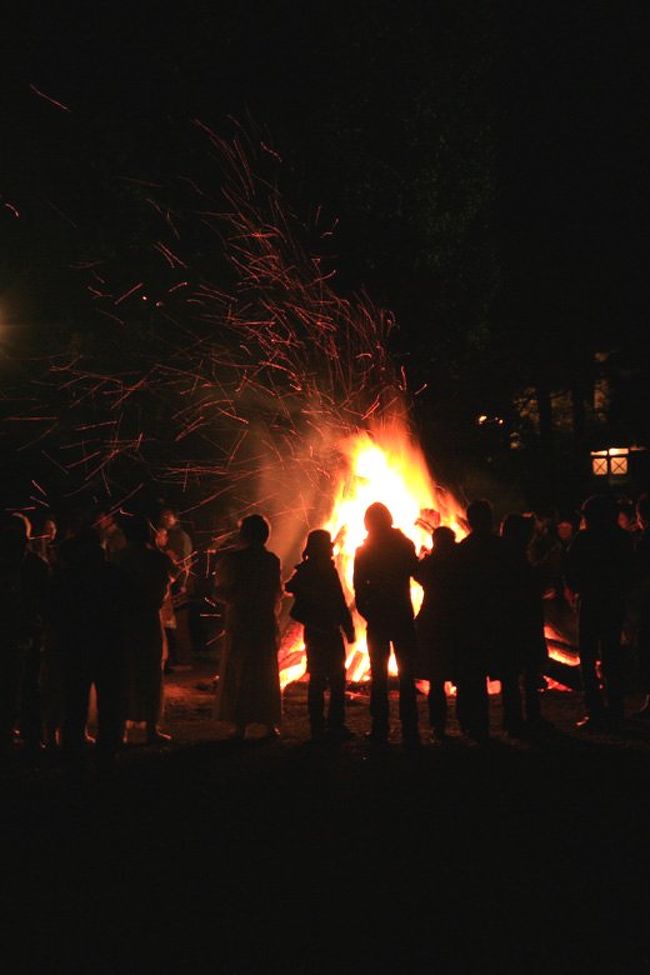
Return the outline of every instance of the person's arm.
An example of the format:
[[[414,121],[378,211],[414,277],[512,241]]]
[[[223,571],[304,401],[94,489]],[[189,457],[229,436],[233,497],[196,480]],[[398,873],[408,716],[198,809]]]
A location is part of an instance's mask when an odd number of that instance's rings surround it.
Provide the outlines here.
[[[419,563],[414,543],[407,536],[403,535],[402,566],[404,570],[411,578],[415,578]]]
[[[285,582],[284,587],[286,592],[295,596],[299,594],[298,593],[300,588],[300,582],[299,573],[297,569],[295,569],[291,577]]]
[[[422,559],[418,560],[412,575],[415,581],[424,588],[429,575],[428,567],[429,565],[428,560],[428,556],[425,555]]]
[[[338,573],[335,569],[335,586],[340,609],[340,625],[346,637],[347,643],[355,643],[356,637],[351,613],[346,601],[343,589]]]
[[[353,573],[353,585],[356,607],[359,613],[366,618],[368,607],[368,574],[365,555],[363,551],[358,549],[355,555]]]
[[[275,604],[276,613],[279,612],[281,602],[284,592],[282,580],[282,568],[280,559],[274,555],[275,561]]]

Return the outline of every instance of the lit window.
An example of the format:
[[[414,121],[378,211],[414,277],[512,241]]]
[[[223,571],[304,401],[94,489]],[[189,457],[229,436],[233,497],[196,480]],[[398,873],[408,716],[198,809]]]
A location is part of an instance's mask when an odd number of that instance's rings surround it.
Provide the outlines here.
[[[606,457],[592,457],[592,466],[593,474],[599,476],[608,474],[608,461]]]
[[[610,460],[610,471],[612,475],[626,475],[628,472],[628,460],[627,456],[613,456]]]

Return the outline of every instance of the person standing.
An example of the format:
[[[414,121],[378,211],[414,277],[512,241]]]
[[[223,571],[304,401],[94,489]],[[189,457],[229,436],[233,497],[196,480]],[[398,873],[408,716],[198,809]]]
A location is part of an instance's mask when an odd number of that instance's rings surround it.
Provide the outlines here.
[[[504,724],[505,730],[515,738],[525,730],[533,730],[543,724],[541,715],[540,688],[544,686],[544,670],[547,659],[547,649],[544,634],[544,616],[541,587],[538,576],[529,559],[528,550],[534,527],[532,517],[514,513],[506,515],[501,527],[501,535],[509,549],[511,576],[508,597],[506,639],[503,645],[503,666],[499,676],[501,681]],[[522,706],[522,683],[525,720]]]
[[[568,552],[567,565],[567,584],[578,600],[578,640],[586,716],[577,723],[580,730],[620,730],[624,717],[623,664],[621,638],[625,612],[625,603],[632,576],[633,544],[630,535],[617,524],[617,506],[607,495],[594,495],[585,501],[582,510],[585,527],[578,532]],[[597,667],[600,659],[605,695],[601,691]]]
[[[190,622],[193,588],[193,577],[191,571],[191,560],[193,549],[191,538],[181,525],[176,511],[170,507],[166,507],[161,510],[157,527],[167,533],[166,550],[178,568],[171,589],[174,617],[174,666],[178,669],[190,669],[193,661],[193,648]]]
[[[176,669],[191,669],[189,665],[178,665],[176,650],[176,633],[177,625],[172,592],[173,580],[166,593],[161,610],[161,619],[165,644],[164,660],[165,658],[164,674],[173,673]],[[164,528],[158,528],[155,535],[155,547],[169,558],[174,567],[174,571],[177,572],[175,553],[168,545],[168,531]]]
[[[450,528],[441,525],[432,532],[432,551],[420,560],[415,573],[415,579],[422,586],[424,593],[422,605],[415,621],[422,672],[421,676],[429,682],[428,704],[430,724],[435,738],[439,741],[445,740],[447,725],[447,699],[445,691],[445,681],[454,681],[454,578],[456,549],[455,532]]]
[[[357,609],[367,622],[367,639],[371,670],[371,692],[370,709],[372,721],[371,740],[377,744],[386,744],[389,734],[388,670],[391,643],[395,653],[399,678],[399,708],[403,742],[407,747],[420,745],[414,672],[417,648],[413,609],[410,592],[410,582],[418,569],[414,543],[398,529],[394,528],[392,515],[385,505],[378,502],[370,505],[363,516],[368,538],[355,552],[353,581]]]
[[[79,761],[85,750],[90,688],[94,685],[97,699],[97,727],[96,752],[98,767],[107,770],[112,764],[121,740],[123,717],[124,689],[124,617],[128,594],[124,574],[108,561],[96,531],[88,528],[66,544],[66,556],[55,572],[52,583],[49,616],[56,639],[58,653],[62,661],[64,692],[64,716],[62,734],[62,746],[67,759]]]
[[[142,517],[132,517],[125,524],[127,544],[120,552],[115,564],[124,572],[129,590],[129,598],[125,610],[126,720],[145,723],[148,744],[160,744],[170,740],[170,736],[160,731],[159,727],[163,706],[163,656],[164,644],[161,609],[175,569],[169,558],[150,543],[151,532],[148,521]]]
[[[644,494],[637,500],[637,521],[640,530],[636,540],[635,553],[635,570],[634,601],[637,620],[637,643],[639,674],[641,688],[645,696],[644,703],[637,713],[637,717],[650,720],[650,496]]]
[[[237,547],[223,554],[215,570],[215,599],[225,605],[225,636],[215,706],[215,718],[230,725],[235,738],[244,738],[247,725],[259,724],[264,726],[269,739],[277,736],[281,718],[281,697],[277,656],[279,639],[277,615],[282,589],[280,559],[265,547],[270,534],[269,522],[261,515],[250,515],[241,520]]]
[[[115,516],[115,513],[110,509],[105,509],[100,511],[95,523],[95,527],[99,533],[101,544],[106,553],[108,561],[114,563],[119,561],[120,554],[127,544],[127,539],[124,531]]]
[[[457,650],[456,668],[457,680],[457,715],[463,732],[472,740],[482,742],[489,738],[489,702],[487,688],[487,676],[499,668],[502,647],[506,639],[508,582],[510,577],[508,556],[504,541],[494,533],[494,517],[491,503],[484,498],[470,502],[465,515],[471,532],[458,544],[455,580],[455,639]]]
[[[28,549],[29,534],[27,521],[23,516],[5,515],[0,522],[0,617],[2,621],[0,632],[0,757],[10,751],[13,743],[14,727],[18,723],[25,746],[33,756],[41,745],[41,704],[39,694],[38,679],[49,578],[48,567],[43,560]]]
[[[321,529],[309,532],[302,560],[285,586],[286,591],[294,595],[296,599],[289,615],[303,625],[309,677],[308,706],[312,741],[322,741],[327,733],[332,738],[341,740],[354,736],[345,726],[345,651],[341,630],[350,644],[356,640],[351,614],[345,599],[340,579],[333,560],[333,548],[330,532]],[[330,695],[328,719],[325,723],[324,704],[325,690],[329,686]]]

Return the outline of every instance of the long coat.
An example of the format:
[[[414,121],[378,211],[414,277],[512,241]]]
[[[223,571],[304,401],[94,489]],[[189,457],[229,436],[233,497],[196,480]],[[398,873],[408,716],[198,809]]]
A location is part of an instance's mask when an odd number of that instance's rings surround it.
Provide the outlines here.
[[[415,622],[418,641],[418,677],[436,682],[454,679],[454,647],[455,593],[454,586],[455,550],[443,554],[433,553],[420,560],[414,576],[424,591],[423,602]]]
[[[216,599],[226,604],[225,637],[218,684],[215,711],[215,718],[241,727],[256,722],[271,727],[278,726],[281,718],[281,698],[277,657],[278,639],[277,609],[282,591],[280,560],[262,546],[250,546],[229,553],[223,557],[216,571]]]
[[[162,672],[164,640],[160,613],[174,570],[173,564],[165,554],[146,545],[129,544],[119,552],[117,563],[124,573],[129,586],[129,598],[125,613],[126,719],[134,721],[156,722],[160,717],[163,701],[163,685]]]
[[[508,611],[512,574],[509,550],[504,540],[490,533],[472,532],[458,544],[455,554],[455,616],[454,637],[456,648],[456,667],[458,676],[475,677],[490,674],[495,676],[503,667],[503,648],[507,641]]]

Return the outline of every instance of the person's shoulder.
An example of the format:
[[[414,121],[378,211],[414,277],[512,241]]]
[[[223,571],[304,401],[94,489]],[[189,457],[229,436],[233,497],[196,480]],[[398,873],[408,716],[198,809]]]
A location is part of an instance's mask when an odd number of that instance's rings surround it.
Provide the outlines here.
[[[461,559],[475,550],[480,543],[480,537],[470,532],[456,545],[455,551],[457,558]]]
[[[415,551],[415,544],[401,529],[395,528],[393,531],[393,539],[395,544],[397,544],[402,548],[410,553]]]
[[[257,551],[257,557],[262,559],[270,567],[277,568],[279,569],[281,565],[281,561],[278,555],[272,551],[264,547],[256,551]]]

